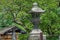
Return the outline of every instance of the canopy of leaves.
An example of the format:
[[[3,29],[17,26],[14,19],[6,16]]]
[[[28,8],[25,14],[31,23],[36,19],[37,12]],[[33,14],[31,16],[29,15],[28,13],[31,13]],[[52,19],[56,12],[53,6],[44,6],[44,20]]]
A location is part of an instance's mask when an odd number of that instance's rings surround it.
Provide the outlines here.
[[[47,1],[49,0],[22,0],[24,1],[20,0],[0,0],[0,27],[5,27],[12,26],[16,26],[22,29],[22,30],[26,30],[28,34],[32,29],[33,27],[33,25],[30,20],[31,20],[31,15],[27,13],[31,10],[32,6],[32,5],[35,1],[36,2],[39,4],[39,7],[45,10],[46,10],[44,14],[41,15],[40,20],[39,28],[43,31],[44,34],[50,34],[48,35],[59,34],[60,32],[60,17],[59,12],[60,14],[60,8],[58,8],[58,5],[59,1],[55,0],[52,1],[52,0]]]

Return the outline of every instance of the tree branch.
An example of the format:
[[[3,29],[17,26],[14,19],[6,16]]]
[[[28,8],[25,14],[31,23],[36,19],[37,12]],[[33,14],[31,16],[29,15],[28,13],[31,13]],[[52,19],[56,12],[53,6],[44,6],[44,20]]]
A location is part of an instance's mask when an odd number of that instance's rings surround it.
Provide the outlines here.
[[[13,11],[11,14],[13,17],[13,22],[24,27],[26,30],[30,30],[26,27],[25,26],[22,22],[18,22],[16,19],[16,15],[18,14],[13,14]]]
[[[18,22],[16,19],[16,15],[18,14],[13,13],[11,9],[11,14],[13,17],[13,22],[19,25],[23,26],[25,25],[21,22]]]

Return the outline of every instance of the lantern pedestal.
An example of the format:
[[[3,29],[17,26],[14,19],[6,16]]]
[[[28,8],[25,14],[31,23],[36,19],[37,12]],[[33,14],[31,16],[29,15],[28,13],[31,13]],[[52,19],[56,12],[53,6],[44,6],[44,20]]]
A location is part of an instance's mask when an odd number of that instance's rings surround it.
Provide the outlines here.
[[[43,40],[43,38],[42,31],[39,29],[33,29],[30,34],[29,39],[30,40]]]

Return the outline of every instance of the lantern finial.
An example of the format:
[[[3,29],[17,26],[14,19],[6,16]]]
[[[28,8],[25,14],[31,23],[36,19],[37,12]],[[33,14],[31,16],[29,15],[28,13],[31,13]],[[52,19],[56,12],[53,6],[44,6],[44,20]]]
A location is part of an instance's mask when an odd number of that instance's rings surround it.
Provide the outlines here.
[[[33,6],[38,6],[38,3],[34,2],[36,3],[33,3]]]

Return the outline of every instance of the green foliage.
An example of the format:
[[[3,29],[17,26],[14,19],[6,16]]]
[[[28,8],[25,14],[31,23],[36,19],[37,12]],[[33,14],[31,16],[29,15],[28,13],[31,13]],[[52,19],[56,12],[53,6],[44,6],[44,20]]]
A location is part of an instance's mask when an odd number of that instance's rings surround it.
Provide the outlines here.
[[[22,40],[28,40],[28,38],[29,34],[21,34],[20,36],[19,34],[19,39]]]
[[[40,7],[45,10],[46,10],[44,14],[42,14],[40,18],[41,19],[40,22],[42,23],[39,24],[39,28],[41,28],[41,30],[42,30],[44,34],[53,35],[58,35],[60,32],[60,8],[58,8],[58,3],[60,3],[56,1],[58,0],[52,0],[54,1],[50,0],[49,1],[47,0],[22,0],[24,1],[20,0],[0,0],[0,27],[5,27],[12,26],[16,26],[23,30],[27,31],[28,34],[32,29],[33,27],[33,25],[30,20],[31,20],[31,15],[27,13],[31,10],[32,6],[32,5],[35,1],[36,2],[39,4],[39,8]],[[24,36],[25,36],[25,35],[24,34]]]
[[[47,40],[59,40],[59,37],[57,36],[47,36]]]

